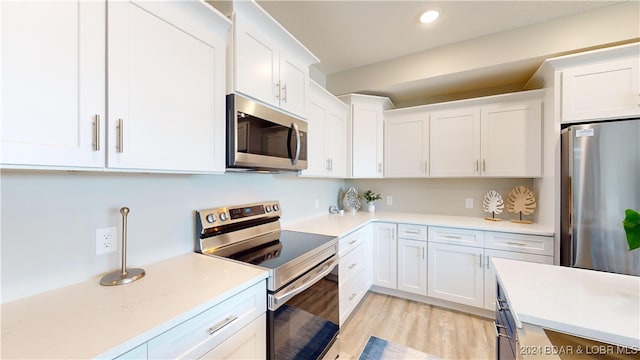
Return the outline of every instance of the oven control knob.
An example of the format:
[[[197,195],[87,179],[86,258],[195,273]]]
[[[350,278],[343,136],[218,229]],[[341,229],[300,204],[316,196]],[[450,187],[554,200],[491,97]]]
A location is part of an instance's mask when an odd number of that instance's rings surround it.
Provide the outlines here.
[[[273,205],[273,210],[277,212],[279,210],[279,206],[276,204]]]
[[[272,207],[269,205],[268,204],[265,208],[267,213],[270,213],[272,211]]]
[[[213,223],[216,219],[215,215],[214,214],[210,214],[206,216],[206,221],[209,223]]]
[[[227,216],[226,213],[221,213],[220,212],[219,217],[221,221],[225,221],[227,220]]]

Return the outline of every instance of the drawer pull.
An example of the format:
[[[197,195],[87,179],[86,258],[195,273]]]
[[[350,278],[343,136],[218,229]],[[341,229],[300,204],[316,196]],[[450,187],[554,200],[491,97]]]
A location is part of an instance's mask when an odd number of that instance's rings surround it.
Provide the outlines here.
[[[445,235],[443,235],[444,238],[451,239],[455,239],[460,240],[463,238],[459,236]]]
[[[358,240],[356,239],[351,241],[347,244],[349,245],[352,245],[356,243]]]
[[[493,323],[494,325],[494,329],[496,334],[496,338],[503,337],[510,339],[512,339],[511,337],[506,334],[502,334],[499,330],[499,328],[503,328],[506,329],[506,327],[498,324],[494,321]]]
[[[99,152],[100,150],[100,115],[96,113],[95,118],[95,123],[94,142],[94,151]]]
[[[357,263],[353,263],[347,268],[352,269],[356,266],[357,266]]]
[[[238,319],[238,315],[231,315],[208,329],[209,336],[214,334],[237,319]]]
[[[349,297],[348,300],[350,301],[354,299],[357,294],[356,293],[352,293]]]
[[[408,234],[420,234],[420,231],[418,230],[405,230],[404,232]]]
[[[508,245],[519,246],[527,246],[527,244],[526,243],[514,242],[508,241],[507,243]]]

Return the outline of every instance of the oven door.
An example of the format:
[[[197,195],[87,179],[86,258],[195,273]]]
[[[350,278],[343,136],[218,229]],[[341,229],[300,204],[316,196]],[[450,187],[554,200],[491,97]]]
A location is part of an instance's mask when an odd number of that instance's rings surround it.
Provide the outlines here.
[[[268,353],[269,359],[287,360],[292,359],[321,359],[336,341],[339,333],[339,302],[337,268],[338,260],[337,256],[333,256],[316,267],[275,293],[269,293],[269,310],[267,314],[267,327]]]
[[[302,170],[307,168],[307,122],[285,114],[243,97],[236,94],[229,94],[227,98],[227,168],[234,168],[264,170]]]

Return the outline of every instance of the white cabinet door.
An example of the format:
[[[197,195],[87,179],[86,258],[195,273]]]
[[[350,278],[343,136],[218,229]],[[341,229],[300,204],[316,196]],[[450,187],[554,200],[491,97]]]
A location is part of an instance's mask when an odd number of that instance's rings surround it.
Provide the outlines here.
[[[329,164],[329,173],[330,177],[341,178],[346,178],[347,174],[346,149],[347,140],[346,136],[347,130],[348,112],[348,108],[330,109],[326,116],[325,137],[325,148]]]
[[[347,125],[349,114],[349,107],[315,82],[309,81],[309,101],[307,106],[308,124],[308,168],[302,172],[302,176],[313,176],[343,178],[347,176],[346,154],[347,140]]]
[[[587,120],[617,118],[640,115],[640,57],[631,58],[567,69],[562,72],[562,122],[574,122]]]
[[[486,249],[485,252],[485,258],[484,265],[485,263],[484,282],[484,308],[488,310],[495,310],[496,288],[496,275],[491,260],[493,258],[501,258],[546,264],[553,265],[553,256],[547,256],[514,252],[498,250]]]
[[[252,322],[201,357],[199,359],[236,359],[240,360],[249,359],[266,359],[266,315],[264,314]]]
[[[480,108],[463,108],[459,109],[433,112],[430,117],[430,139],[429,143],[430,169],[430,177],[466,177],[480,175],[479,169],[480,153]]]
[[[397,289],[397,249],[396,224],[390,223],[374,223],[374,236],[372,245],[373,253],[373,284],[379,286],[393,289]]]
[[[381,106],[354,103],[352,107],[352,162],[353,168],[352,177],[357,178],[381,178],[383,174],[383,115]]]
[[[308,65],[295,62],[293,59],[288,57],[281,51],[280,56],[279,80],[280,92],[279,97],[280,101],[279,106],[283,109],[303,117],[307,118],[306,105],[307,99]]]
[[[302,171],[302,175],[307,176],[319,176],[323,177],[328,175],[329,163],[329,158],[326,153],[325,149],[326,137],[325,130],[327,119],[327,114],[321,99],[314,98],[309,100],[308,109],[308,118],[307,122],[308,128],[307,149],[307,156],[308,164],[307,169]],[[313,96],[313,91],[309,93]]]
[[[163,171],[198,172],[224,172],[224,105],[225,33],[202,22],[211,20],[204,15],[200,19],[191,2],[147,2],[137,3],[118,1],[108,3],[109,34],[108,39],[109,124],[108,131],[110,142],[108,150],[108,167],[118,169],[139,169]]]
[[[398,268],[398,278],[397,289],[408,292],[420,295],[427,295],[427,242],[418,240],[398,239],[398,258],[397,262]]]
[[[277,47],[265,33],[260,31],[247,19],[240,16],[234,16],[234,34],[235,38],[233,60],[234,58],[233,78],[235,89],[230,89],[229,93],[234,90],[274,106],[279,106],[279,101],[277,97],[280,91],[279,84],[279,53]]]
[[[541,102],[537,100],[506,103],[497,103],[481,107],[481,175],[496,177],[538,177],[542,175],[542,131]]]
[[[405,178],[410,177],[424,177],[429,175],[428,163],[429,159],[429,114],[425,112],[404,114],[385,113],[385,144],[384,148],[385,164],[384,163],[385,172],[384,176],[392,178],[395,177]]]
[[[429,242],[428,247],[428,296],[476,307],[483,307],[484,301],[484,289],[483,248],[478,248]]]
[[[105,136],[104,132],[105,116],[105,1],[60,1],[56,2],[28,1],[0,1],[2,45],[2,59],[0,71],[2,102],[0,117],[3,129],[0,133],[0,161],[3,167],[56,167],[103,168],[105,161]]]

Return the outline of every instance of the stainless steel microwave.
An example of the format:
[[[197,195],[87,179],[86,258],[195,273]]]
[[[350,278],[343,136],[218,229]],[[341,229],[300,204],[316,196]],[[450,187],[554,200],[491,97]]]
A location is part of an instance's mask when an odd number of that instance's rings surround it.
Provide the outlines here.
[[[268,107],[238,94],[228,94],[226,100],[227,132],[227,168],[231,170],[286,171],[295,171],[307,169],[307,122]]]

